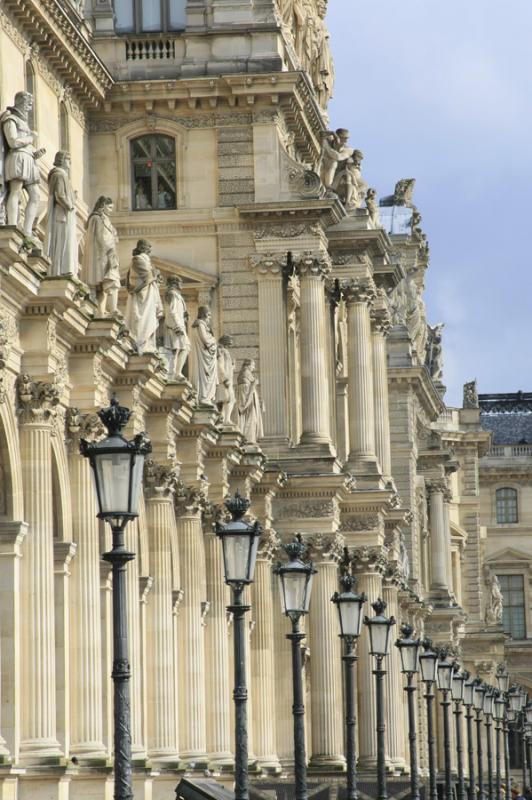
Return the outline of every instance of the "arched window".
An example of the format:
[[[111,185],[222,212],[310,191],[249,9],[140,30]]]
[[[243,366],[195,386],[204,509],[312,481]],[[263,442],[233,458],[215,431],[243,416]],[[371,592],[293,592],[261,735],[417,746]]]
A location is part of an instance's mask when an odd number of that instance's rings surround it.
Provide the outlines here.
[[[164,32],[183,30],[186,26],[186,0],[114,0],[114,7],[116,19],[116,32],[123,33]]]
[[[67,108],[64,102],[60,102],[59,107],[59,150],[69,151],[69,121]]]
[[[32,131],[35,130],[36,110],[36,93],[35,89],[36,85],[34,68],[30,61],[26,61],[25,68],[25,90],[33,96],[33,106],[28,117],[28,123]]]
[[[508,487],[496,489],[496,518],[498,524],[511,523],[518,523],[518,513],[517,490]]]
[[[151,210],[164,210],[176,208],[176,165],[175,140],[169,136],[158,134],[141,136],[131,141],[132,187],[132,206],[134,211]]]

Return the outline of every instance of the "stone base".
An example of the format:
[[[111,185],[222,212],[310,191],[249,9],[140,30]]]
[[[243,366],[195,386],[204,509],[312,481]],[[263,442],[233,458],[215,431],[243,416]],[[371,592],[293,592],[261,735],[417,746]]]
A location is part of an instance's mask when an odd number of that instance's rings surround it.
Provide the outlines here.
[[[332,773],[342,773],[346,771],[346,765],[345,758],[340,755],[335,756],[312,756],[309,763],[308,771],[312,776],[323,775],[328,775]]]

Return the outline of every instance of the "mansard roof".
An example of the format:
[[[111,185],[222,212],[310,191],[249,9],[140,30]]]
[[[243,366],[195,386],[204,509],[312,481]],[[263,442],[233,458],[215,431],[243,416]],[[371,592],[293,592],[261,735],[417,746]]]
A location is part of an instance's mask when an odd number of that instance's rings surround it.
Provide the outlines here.
[[[493,445],[516,444],[532,444],[532,392],[525,392],[519,391],[515,393],[479,394],[480,420],[482,429],[493,432]]]

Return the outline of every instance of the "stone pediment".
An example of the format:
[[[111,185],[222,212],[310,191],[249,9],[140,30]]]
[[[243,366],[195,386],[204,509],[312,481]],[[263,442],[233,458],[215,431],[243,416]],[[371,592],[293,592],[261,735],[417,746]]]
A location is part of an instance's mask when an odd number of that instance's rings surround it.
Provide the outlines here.
[[[484,563],[492,567],[499,566],[514,565],[519,562],[522,566],[532,567],[532,553],[526,553],[515,548],[505,548],[497,551],[485,559]]]

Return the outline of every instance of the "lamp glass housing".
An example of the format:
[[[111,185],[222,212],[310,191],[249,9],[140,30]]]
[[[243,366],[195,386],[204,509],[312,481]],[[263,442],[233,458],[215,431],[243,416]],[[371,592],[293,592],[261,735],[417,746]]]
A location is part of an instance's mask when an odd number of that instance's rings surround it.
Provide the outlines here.
[[[501,696],[497,696],[494,701],[494,716],[495,720],[499,722],[504,720],[504,717],[506,705],[504,698]]]
[[[507,719],[509,723],[511,722],[515,722],[517,718],[517,711],[511,708],[510,707],[507,711]]]
[[[406,638],[397,640],[396,645],[399,651],[401,662],[401,668],[403,673],[408,674],[414,674],[418,672],[419,668],[419,655],[420,641],[410,638]]]
[[[473,704],[474,687],[475,689],[474,679],[469,679],[471,680],[466,681],[464,685],[464,689],[463,700],[465,706],[471,707]]]
[[[393,618],[387,618],[381,613],[377,613],[375,617],[369,618],[366,617],[365,622],[368,626],[370,639],[370,654],[379,657],[388,656],[390,639],[391,628],[395,621]]]
[[[484,694],[483,703],[483,713],[487,716],[493,716],[494,704],[494,696],[492,688],[488,688]]]
[[[521,707],[521,699],[520,692],[518,688],[514,686],[509,690],[508,695],[509,706],[510,710],[516,712],[520,711]]]
[[[532,702],[528,702],[524,709],[525,715],[526,723],[532,725]]]
[[[438,662],[437,669],[437,674],[438,688],[443,691],[451,690],[452,686],[453,666],[446,658]]]
[[[421,675],[421,680],[427,683],[437,681],[437,674],[438,654],[431,650],[427,650],[419,655],[419,660]]]
[[[288,616],[294,615],[299,616],[307,614],[309,610],[313,578],[315,570],[311,564],[305,564],[297,558],[277,568],[278,570],[282,609],[284,614]]]
[[[255,527],[239,521],[227,524],[224,532],[219,533],[222,543],[225,580],[227,584],[250,584],[253,580],[259,542],[260,532],[257,534]]]
[[[524,709],[528,701],[528,696],[526,692],[522,688],[519,690],[520,702],[520,710]]]
[[[335,594],[332,599],[337,608],[340,628],[340,636],[343,638],[349,637],[356,638],[360,637],[363,621],[363,616],[362,611],[366,598],[363,594],[359,595],[349,591]]]
[[[465,678],[463,674],[459,671],[455,671],[452,676],[452,684],[451,688],[452,694],[452,699],[455,701],[462,701],[464,697],[465,682]]]
[[[508,691],[509,685],[509,674],[505,667],[502,667],[497,671],[496,676],[498,687],[500,692],[505,693]]]
[[[482,684],[476,684],[474,688],[473,700],[473,704],[476,711],[482,712],[484,707],[484,696],[486,691],[486,687]]]

